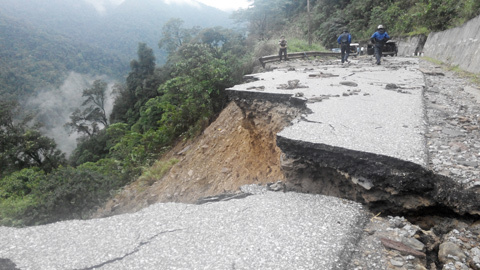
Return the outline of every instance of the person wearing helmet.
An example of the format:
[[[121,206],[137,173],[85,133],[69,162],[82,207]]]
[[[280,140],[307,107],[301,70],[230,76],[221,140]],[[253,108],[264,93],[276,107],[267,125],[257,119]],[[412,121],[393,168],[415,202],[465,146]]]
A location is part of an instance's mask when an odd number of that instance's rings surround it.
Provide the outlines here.
[[[282,59],[282,55],[283,55],[285,60],[289,60],[287,58],[287,41],[285,40],[285,36],[282,35],[280,40],[279,43],[280,49],[279,47],[279,52],[280,62]]]
[[[341,59],[342,65],[344,62],[348,62],[348,58],[350,50],[351,36],[347,29],[345,29],[342,34],[338,37],[337,41],[341,46]]]
[[[390,37],[383,27],[383,25],[379,25],[376,32],[371,36],[371,41],[374,45],[374,52],[376,60],[376,64],[380,66],[382,54],[383,48],[385,44],[390,38]]]

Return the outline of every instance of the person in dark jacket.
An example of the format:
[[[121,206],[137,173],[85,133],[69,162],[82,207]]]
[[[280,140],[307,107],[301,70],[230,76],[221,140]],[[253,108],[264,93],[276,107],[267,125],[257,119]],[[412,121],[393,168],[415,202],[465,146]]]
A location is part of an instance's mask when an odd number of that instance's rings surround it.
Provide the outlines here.
[[[381,60],[383,48],[385,44],[390,38],[390,37],[383,27],[383,25],[379,25],[376,32],[371,36],[371,41],[374,45],[374,52],[376,60],[376,64],[379,65],[381,64]]]
[[[347,31],[349,30],[344,30],[342,34],[338,37],[337,41],[341,46],[341,59],[342,65],[344,62],[348,62],[348,58],[350,50],[351,36],[351,34]]]
[[[284,55],[285,60],[289,60],[287,58],[287,41],[286,41],[284,36],[281,36],[281,40],[279,42],[279,47],[280,45],[279,52],[280,62],[282,59],[282,55]]]

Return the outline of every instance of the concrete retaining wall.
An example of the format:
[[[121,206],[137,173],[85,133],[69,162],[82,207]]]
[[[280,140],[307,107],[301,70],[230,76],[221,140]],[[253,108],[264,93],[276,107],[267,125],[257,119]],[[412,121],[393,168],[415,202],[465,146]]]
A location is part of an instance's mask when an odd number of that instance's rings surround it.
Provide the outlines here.
[[[457,65],[463,69],[473,73],[480,73],[480,15],[464,24],[463,26],[440,32],[434,32],[429,34],[427,41],[424,47],[424,55],[455,66]]]
[[[422,35],[416,35],[418,36],[404,37],[396,37],[393,39],[397,41],[398,51],[398,56],[410,56],[419,55],[423,50],[427,37],[428,36]]]

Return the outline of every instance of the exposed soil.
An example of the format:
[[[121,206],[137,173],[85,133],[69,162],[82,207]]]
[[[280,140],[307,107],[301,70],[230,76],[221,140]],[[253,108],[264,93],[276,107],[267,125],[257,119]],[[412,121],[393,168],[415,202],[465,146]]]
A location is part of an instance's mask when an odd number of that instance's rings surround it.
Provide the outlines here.
[[[222,112],[216,120],[195,140],[181,142],[161,159],[166,161],[174,158],[179,160],[165,177],[146,187],[143,181],[137,181],[127,186],[121,191],[102,208],[97,211],[95,217],[107,216],[129,212],[136,211],[150,204],[158,202],[175,202],[192,203],[204,197],[226,193],[238,193],[240,187],[247,184],[265,184],[284,180],[284,175],[281,168],[281,151],[276,145],[276,134],[300,114],[299,109],[280,104],[276,104],[268,102],[257,102],[241,107],[246,108],[250,106],[255,113],[247,109],[243,110],[232,101]]]

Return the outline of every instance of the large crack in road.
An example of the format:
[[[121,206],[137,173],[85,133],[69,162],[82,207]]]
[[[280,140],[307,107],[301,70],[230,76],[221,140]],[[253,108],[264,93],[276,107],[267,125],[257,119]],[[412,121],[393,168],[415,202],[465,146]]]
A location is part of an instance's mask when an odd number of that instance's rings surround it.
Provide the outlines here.
[[[277,144],[283,153],[282,167],[285,174],[287,190],[301,192],[330,195],[358,201],[370,207],[373,211],[396,215],[409,213],[438,212],[474,215],[480,215],[480,202],[478,193],[473,188],[479,180],[471,177],[477,175],[478,159],[475,146],[468,153],[462,152],[462,146],[477,139],[472,131],[479,129],[474,110],[475,104],[461,105],[460,110],[470,107],[468,115],[458,115],[457,103],[448,104],[453,110],[451,118],[460,118],[457,132],[447,117],[449,128],[439,128],[450,135],[455,134],[461,139],[453,140],[448,136],[432,135],[432,131],[438,131],[441,119],[436,117],[439,106],[436,101],[430,102],[423,95],[430,96],[440,88],[462,87],[457,85],[440,86],[432,82],[435,72],[424,71],[426,79],[419,70],[418,61],[402,59],[389,65],[382,70],[375,70],[360,61],[358,66],[342,68],[327,64],[320,65],[319,69],[328,69],[332,72],[353,74],[348,70],[354,69],[358,77],[350,76],[349,81],[339,80],[342,76],[332,76],[333,80],[321,83],[313,83],[307,79],[303,84],[308,86],[293,90],[289,98],[274,85],[282,85],[278,77],[282,70],[269,74],[258,74],[259,79],[252,84],[263,86],[261,91],[242,91],[253,83],[232,87],[229,93],[246,115],[255,116],[255,108],[249,106],[248,100],[265,100],[295,104],[300,108],[303,100],[305,113],[291,127],[277,135]],[[441,159],[456,160],[456,169],[443,174],[437,160]],[[305,72],[288,66],[283,79],[301,78]],[[384,93],[392,90],[393,86],[397,89],[413,89],[411,95],[416,97],[398,101],[405,92],[394,91],[399,95]],[[308,99],[331,91],[329,99],[309,105]],[[441,149],[454,148],[457,155],[448,157]],[[466,177],[458,178],[453,174],[462,168]],[[365,98],[357,98],[354,103],[347,100],[352,96],[359,96],[362,91]],[[395,83],[390,81],[393,76],[406,78]],[[389,73],[395,74],[388,78],[373,79]],[[327,111],[322,106],[329,108],[327,116],[314,116]],[[339,87],[337,83],[356,88],[348,89]],[[373,109],[372,101],[380,108]],[[421,75],[422,82],[418,82],[418,74]],[[350,113],[365,114],[358,117]],[[325,128],[327,123],[334,131]],[[304,69],[311,73],[317,70]],[[405,69],[411,72],[398,73]],[[339,91],[344,91],[342,100]],[[330,99],[341,100],[329,103]],[[414,112],[401,111],[407,108]],[[456,98],[451,94],[449,100]],[[465,132],[465,125],[470,131]],[[350,106],[359,107],[354,110]],[[442,165],[452,165],[446,162]]]
[[[407,69],[416,66],[417,71],[423,73],[425,83],[421,93],[424,127],[419,127],[423,142],[419,156],[425,153],[424,163],[409,157],[405,159],[393,155],[354,149],[333,144],[328,141],[291,138],[283,132],[277,137],[277,144],[283,153],[281,162],[285,177],[284,190],[334,196],[360,202],[368,207],[371,211],[385,217],[389,215],[404,216],[425,230],[435,231],[434,236],[419,236],[429,245],[424,264],[433,270],[447,263],[439,258],[439,243],[452,229],[451,220],[472,226],[480,218],[480,198],[479,193],[480,179],[478,169],[480,156],[479,137],[480,107],[477,99],[480,95],[480,91],[466,81],[451,73],[446,77],[444,72],[438,67],[424,61],[419,65],[410,60],[386,64],[392,74],[401,69]],[[385,86],[386,90],[409,95],[418,90],[418,86],[393,84],[384,81],[379,83],[371,81],[371,85]],[[234,86],[231,96],[242,109],[253,110],[243,105],[248,97],[256,99],[255,93],[235,92],[240,89]],[[297,122],[320,124],[330,123],[326,121],[315,121],[311,119],[326,119],[309,117],[311,107],[308,108]],[[340,98],[340,95],[331,94],[326,98],[308,97],[304,100],[308,103],[320,102],[333,98]],[[371,96],[367,89],[348,90],[341,96],[348,97],[364,92],[364,96]],[[256,84],[261,84],[264,92],[270,76],[258,76],[263,79],[255,80]],[[305,97],[304,89],[294,89],[295,97]],[[298,68],[278,66],[289,71],[299,72]],[[409,148],[409,140],[395,146]],[[369,67],[364,65],[362,72],[368,72]],[[374,134],[370,139],[375,142],[376,138]],[[296,133],[302,130],[292,128]],[[353,128],[355,132],[364,132]],[[476,265],[470,260],[470,266]],[[349,83],[354,88],[356,83]],[[319,132],[319,137],[326,134]],[[343,139],[350,139],[347,134]],[[336,109],[329,105],[330,110]],[[384,117],[389,117],[387,112]]]

